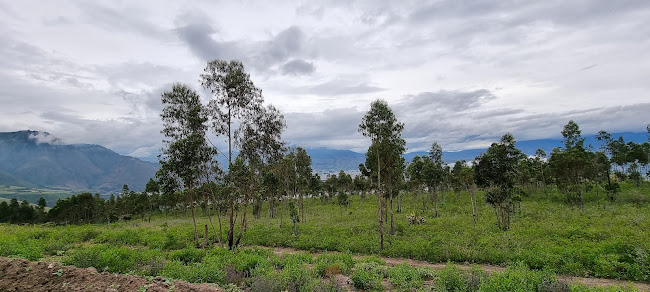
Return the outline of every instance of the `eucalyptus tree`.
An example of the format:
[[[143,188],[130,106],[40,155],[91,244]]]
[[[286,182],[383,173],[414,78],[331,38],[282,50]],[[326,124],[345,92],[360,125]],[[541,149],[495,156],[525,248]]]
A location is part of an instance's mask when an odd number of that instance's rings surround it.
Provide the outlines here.
[[[208,117],[197,92],[185,85],[177,83],[173,85],[171,91],[163,92],[162,97],[163,110],[161,116],[164,126],[162,132],[165,137],[165,145],[159,158],[161,166],[161,176],[165,178],[167,187],[177,187],[181,185],[167,180],[180,180],[184,189],[189,193],[189,202],[193,223],[195,240],[198,246],[199,241],[194,210],[194,189],[201,184],[201,169],[203,164],[213,159],[214,151],[207,143],[206,135]]]
[[[504,135],[498,143],[494,143],[488,148],[486,152],[475,159],[475,180],[478,185],[486,189],[486,202],[493,206],[497,219],[497,224],[500,229],[504,231],[508,230],[510,226],[510,220],[511,214],[514,209],[514,203],[513,198],[517,173],[517,168],[519,161],[523,155],[520,150],[516,148],[516,139],[509,133]]]
[[[307,192],[311,183],[312,177],[312,169],[311,165],[312,161],[306,150],[300,147],[296,147],[296,152],[295,159],[294,163],[297,182],[296,187],[300,199],[300,211],[302,218],[302,222],[305,223],[304,198],[305,192]]]
[[[588,175],[590,159],[589,154],[586,150],[584,144],[585,139],[581,135],[579,127],[575,122],[571,120],[564,127],[562,131],[564,146],[563,148],[554,148],[550,158],[549,163],[554,173],[556,181],[560,187],[566,194],[568,202],[582,207],[582,187]]]
[[[250,173],[249,183],[235,188],[240,191],[246,189],[243,193],[244,211],[240,228],[240,232],[235,245],[239,244],[243,233],[247,228],[247,209],[254,193],[259,192],[263,173],[273,164],[281,159],[285,148],[285,142],[282,140],[281,135],[286,126],[283,115],[274,107],[270,105],[252,112],[251,119],[241,122],[237,143],[240,151],[238,155],[248,166]]]
[[[404,124],[397,121],[393,112],[389,107],[386,101],[381,100],[372,101],[370,110],[364,115],[358,129],[365,137],[369,137],[372,143],[367,153],[374,151],[376,162],[371,165],[366,164],[366,167],[372,167],[373,172],[377,174],[378,207],[380,239],[380,249],[383,249],[383,226],[381,186],[382,163],[388,178],[389,199],[391,203],[391,232],[394,232],[394,226],[392,204],[392,178],[396,175],[391,172],[404,163],[402,156],[405,150],[405,142],[400,135],[404,128]]]
[[[438,207],[439,195],[444,183],[446,172],[443,164],[444,164],[442,157],[442,147],[436,142],[434,142],[429,151],[429,155],[423,157],[423,169],[422,167],[423,180],[434,203],[434,217],[438,217]]]
[[[240,61],[213,60],[209,62],[204,70],[205,73],[200,75],[200,80],[203,87],[210,90],[214,97],[208,104],[211,117],[211,128],[214,134],[219,137],[224,137],[228,147],[227,155],[221,151],[217,150],[228,159],[229,170],[233,162],[233,154],[238,151],[244,163],[251,168],[251,173],[255,179],[246,191],[230,188],[231,195],[227,195],[230,207],[228,237],[228,246],[232,249],[235,244],[234,237],[236,204],[241,200],[247,205],[250,199],[250,195],[259,187],[259,180],[266,164],[270,161],[278,159],[284,148],[284,144],[281,140],[281,135],[286,125],[284,118],[277,109],[272,106],[265,107],[261,89],[256,87]],[[240,231],[246,228],[246,208],[244,212]],[[225,181],[229,186],[233,186],[232,175]],[[243,196],[237,198],[237,194]]]
[[[410,162],[406,168],[405,173],[406,177],[408,180],[407,184],[410,190],[420,192],[422,192],[423,186],[423,173],[422,175],[423,167],[423,160],[419,155],[415,155]]]
[[[473,218],[474,222],[476,223],[478,219],[478,213],[476,197],[476,187],[474,181],[474,175],[472,167],[469,166],[465,160],[461,160],[455,162],[452,172],[452,176],[454,185],[454,189],[458,192],[465,190],[469,192],[472,210]]]

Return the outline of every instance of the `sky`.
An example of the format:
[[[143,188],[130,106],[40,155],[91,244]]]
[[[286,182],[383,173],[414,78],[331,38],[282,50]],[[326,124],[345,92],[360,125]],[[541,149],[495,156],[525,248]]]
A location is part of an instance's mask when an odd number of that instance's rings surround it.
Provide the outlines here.
[[[572,118],[587,135],[601,130],[642,132],[650,121],[650,1],[342,1],[32,1],[0,1],[0,131],[36,130],[49,132],[66,143],[96,143],[126,155],[141,157],[155,155],[163,145],[160,95],[178,81],[198,90],[206,104],[212,96],[197,81],[207,62],[214,59],[241,60],[256,86],[262,89],[265,101],[281,109],[288,126],[283,135],[288,144],[310,148],[323,147],[364,152],[371,142],[356,130],[372,100],[385,99],[403,124],[408,151],[423,151],[436,141],[447,151],[486,147],[509,131],[519,140],[559,137],[563,126]]]

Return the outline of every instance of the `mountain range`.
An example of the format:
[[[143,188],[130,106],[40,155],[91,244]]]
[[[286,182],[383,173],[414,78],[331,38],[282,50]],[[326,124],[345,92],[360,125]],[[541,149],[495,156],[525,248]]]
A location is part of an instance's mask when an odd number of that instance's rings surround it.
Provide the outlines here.
[[[88,191],[104,194],[121,190],[123,184],[127,184],[132,190],[141,191],[150,177],[154,177],[159,166],[158,162],[144,161],[133,157],[121,155],[102,146],[90,144],[65,145],[60,140],[45,132],[32,131],[0,132],[0,185],[34,188],[42,187],[69,190],[73,192]],[[323,148],[306,148],[312,159],[312,168],[323,177],[327,174],[337,173],[341,170],[351,173],[357,173],[359,164],[365,162],[365,154],[352,151]],[[519,141],[516,146],[527,154],[532,156],[539,147],[549,155],[553,148],[562,146],[562,138]],[[470,161],[487,150],[485,148],[443,152],[443,161],[451,164],[458,160]],[[623,137],[626,142],[632,141],[639,143],[647,141],[647,133],[613,133],[612,137]],[[597,149],[600,144],[594,135],[587,135],[585,144]],[[416,155],[429,155],[423,151],[404,154],[407,163]],[[223,166],[226,161],[220,161]]]
[[[358,165],[365,162],[365,154],[346,150],[338,150],[323,148],[305,149],[312,158],[312,168],[316,171],[322,174],[337,173],[341,170],[348,172],[358,172]],[[538,139],[534,140],[518,141],[516,145],[522,152],[528,155],[534,155],[537,149],[543,149],[549,156],[553,148],[564,146],[561,137],[554,139]],[[460,160],[472,161],[476,157],[485,152],[488,148],[481,148],[458,151],[443,151],[443,160],[450,165]],[[613,138],[623,137],[626,142],[642,143],[647,141],[648,137],[647,133],[620,132],[611,134]],[[596,135],[585,135],[585,146],[591,147],[597,151],[602,143],[596,139]],[[415,155],[423,156],[429,154],[423,151],[405,153],[404,157],[407,162],[411,161]]]
[[[85,144],[65,145],[58,139],[46,132],[30,131],[0,133],[0,185],[12,186],[57,188],[77,192],[86,191],[102,193],[115,192],[121,190],[123,184],[127,184],[131,190],[142,191],[148,179],[154,176],[159,166],[155,163],[143,161],[133,157],[121,155],[99,145]]]

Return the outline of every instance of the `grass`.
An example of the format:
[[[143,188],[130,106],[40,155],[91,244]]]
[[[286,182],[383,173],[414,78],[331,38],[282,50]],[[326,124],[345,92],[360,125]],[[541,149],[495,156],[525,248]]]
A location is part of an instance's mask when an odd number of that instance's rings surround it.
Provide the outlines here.
[[[339,251],[343,253],[322,253],[315,257],[306,252],[277,256],[267,249],[247,248],[230,251],[220,248],[194,249],[191,221],[186,218],[157,216],[150,224],[136,221],[99,225],[69,225],[65,226],[0,224],[0,256],[22,257],[32,260],[53,260],[81,267],[94,267],[100,271],[156,276],[195,282],[211,282],[252,291],[340,291],[341,287],[330,279],[339,274],[347,276],[357,289],[374,290],[392,289],[402,291],[615,291],[628,288],[596,288],[567,284],[557,280],[555,274],[602,277],[650,281],[650,210],[648,186],[638,189],[624,185],[624,190],[618,201],[610,204],[592,192],[585,196],[586,202],[583,209],[568,207],[559,193],[551,192],[548,199],[542,193],[525,198],[513,219],[511,230],[503,233],[495,225],[494,213],[488,205],[479,204],[479,222],[473,223],[468,195],[446,194],[439,206],[440,218],[432,218],[432,209],[423,210],[421,197],[405,193],[402,202],[403,213],[396,214],[396,233],[386,236],[385,250],[379,251],[375,201],[373,197],[350,196],[351,206],[346,210],[332,202],[324,202],[319,199],[306,199],[306,221],[299,224],[299,235],[295,237],[288,216],[284,213],[280,228],[280,218],[251,218],[242,242],[252,245],[285,246],[306,250]],[[412,267],[405,264],[390,267],[377,255],[418,259],[433,262],[450,262],[446,268],[438,271]],[[508,266],[506,272],[487,275],[479,269],[462,270],[452,263],[484,263]],[[422,214],[427,220],[425,224],[409,226],[406,215],[411,213]],[[199,217],[198,225],[208,224],[206,217]],[[352,254],[369,255],[356,259]]]
[[[0,185],[0,202],[6,200],[8,204],[11,198],[16,198],[20,202],[26,200],[32,204],[37,204],[41,196],[46,200],[47,206],[47,210],[55,205],[57,200],[69,197],[75,193],[69,190],[45,188],[36,188]]]
[[[546,269],[565,275],[617,278],[641,281],[650,281],[650,190],[646,184],[642,189],[629,189],[614,203],[606,202],[601,191],[600,198],[593,192],[585,196],[586,202],[583,209],[567,206],[561,194],[551,193],[547,199],[541,194],[524,199],[513,218],[511,229],[505,233],[498,229],[492,208],[488,205],[480,204],[478,222],[473,222],[468,194],[462,193],[458,200],[454,194],[446,194],[439,207],[440,218],[432,218],[432,208],[423,211],[421,199],[411,194],[405,194],[403,200],[403,212],[395,215],[396,226],[394,235],[386,235],[385,247],[381,255],[392,257],[403,257],[434,262],[449,262],[506,265],[522,261],[533,269]],[[282,227],[279,219],[252,219],[245,237],[245,243],[268,246],[286,246],[306,250],[329,250],[365,254],[380,254],[376,202],[372,197],[361,199],[357,196],[350,196],[352,204],[348,212],[341,212],[340,207],[332,203],[324,203],[318,200],[311,200],[306,204],[307,220],[299,225],[299,236],[293,237],[285,215]],[[427,220],[425,224],[409,225],[406,216],[411,213],[422,214]]]

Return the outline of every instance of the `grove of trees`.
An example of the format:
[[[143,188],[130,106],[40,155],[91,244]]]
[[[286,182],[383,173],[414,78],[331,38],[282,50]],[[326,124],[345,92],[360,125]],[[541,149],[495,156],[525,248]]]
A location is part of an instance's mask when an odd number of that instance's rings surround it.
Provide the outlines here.
[[[601,189],[608,200],[615,201],[620,188],[619,182],[629,180],[639,187],[649,174],[650,143],[627,142],[604,131],[597,135],[600,145],[586,145],[578,124],[571,120],[562,128],[563,145],[547,153],[540,149],[533,155],[527,155],[518,149],[515,137],[508,133],[472,161],[445,162],[441,145],[433,140],[427,155],[413,157],[412,161],[405,162],[406,143],[402,136],[405,125],[399,121],[385,100],[374,100],[358,126],[358,131],[370,140],[364,163],[359,165],[360,175],[353,176],[343,171],[323,177],[313,171],[311,158],[302,146],[288,147],[281,136],[287,125],[281,112],[271,105],[265,105],[262,90],[255,86],[240,61],[213,60],[209,62],[200,78],[201,85],[213,94],[206,104],[198,92],[187,85],[178,83],[162,94],[163,109],[161,115],[165,145],[159,158],[161,166],[155,178],[150,180],[144,192],[133,192],[125,185],[121,193],[105,199],[96,194],[82,193],[59,201],[46,213],[44,201],[36,207],[16,200],[0,203],[0,222],[21,223],[36,223],[50,221],[61,223],[100,223],[121,220],[150,220],[153,214],[164,216],[191,216],[196,245],[201,247],[201,227],[197,226],[196,212],[208,217],[213,237],[204,236],[202,244],[218,243],[231,249],[239,245],[247,226],[248,211],[255,217],[280,218],[281,224],[291,224],[294,236],[300,233],[300,224],[310,220],[304,199],[313,196],[349,209],[349,194],[376,195],[379,242],[380,250],[384,247],[385,223],[389,221],[388,234],[396,232],[395,214],[402,212],[401,199],[407,194],[422,202],[422,214],[427,213],[433,218],[441,217],[439,205],[446,194],[469,193],[473,220],[479,219],[477,194],[481,189],[485,194],[485,202],[493,208],[498,228],[507,231],[522,198],[533,191],[540,191],[547,195],[554,188],[566,196],[565,201],[570,207],[583,208],[585,192]],[[227,159],[227,165],[218,165],[217,156]],[[264,203],[269,213],[263,215]]]

